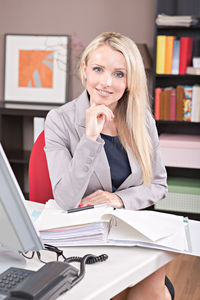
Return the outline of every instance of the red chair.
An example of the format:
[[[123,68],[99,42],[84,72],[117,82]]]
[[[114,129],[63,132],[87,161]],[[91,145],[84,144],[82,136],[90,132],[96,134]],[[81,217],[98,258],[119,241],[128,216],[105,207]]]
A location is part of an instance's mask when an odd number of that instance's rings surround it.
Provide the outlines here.
[[[45,143],[44,132],[43,130],[35,142],[32,149],[30,158],[29,163],[29,197],[30,201],[38,202],[42,203],[46,203],[49,199],[53,199],[53,195],[52,190],[49,174],[46,157],[44,150]]]

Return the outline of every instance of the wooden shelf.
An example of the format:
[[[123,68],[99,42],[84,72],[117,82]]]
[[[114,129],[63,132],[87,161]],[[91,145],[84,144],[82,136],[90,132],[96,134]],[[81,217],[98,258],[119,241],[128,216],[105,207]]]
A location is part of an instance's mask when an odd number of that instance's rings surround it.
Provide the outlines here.
[[[26,199],[28,199],[28,193],[25,192],[25,186],[28,180],[26,179],[30,155],[31,151],[24,151],[23,147],[24,143],[24,129],[25,131],[24,122],[24,118],[29,118],[33,122],[34,117],[45,117],[50,109],[56,106],[42,105],[32,105],[21,103],[8,103],[0,102],[0,141],[4,149],[12,168],[17,180]]]
[[[157,78],[161,78],[163,79],[168,78],[173,79],[177,78],[181,79],[181,80],[185,78],[188,79],[193,78],[191,79],[196,79],[200,80],[200,75],[187,74],[181,75],[165,74],[157,74],[155,75]]]

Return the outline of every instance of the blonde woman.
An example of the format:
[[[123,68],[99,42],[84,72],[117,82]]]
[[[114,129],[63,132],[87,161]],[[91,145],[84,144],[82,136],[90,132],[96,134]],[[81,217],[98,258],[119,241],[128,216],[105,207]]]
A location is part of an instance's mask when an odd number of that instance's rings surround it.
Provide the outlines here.
[[[45,125],[45,148],[54,197],[58,204],[65,210],[79,206],[106,203],[112,207],[138,210],[149,206],[164,198],[167,192],[166,171],[160,155],[158,137],[155,122],[150,111],[145,71],[142,59],[137,47],[131,39],[118,33],[106,32],[96,37],[88,46],[83,53],[80,66],[81,77],[85,90],[78,98],[60,107],[49,112]],[[116,297],[116,299],[141,299],[154,300],[171,299],[171,295],[165,285],[165,276],[164,267],[134,287],[128,289]]]

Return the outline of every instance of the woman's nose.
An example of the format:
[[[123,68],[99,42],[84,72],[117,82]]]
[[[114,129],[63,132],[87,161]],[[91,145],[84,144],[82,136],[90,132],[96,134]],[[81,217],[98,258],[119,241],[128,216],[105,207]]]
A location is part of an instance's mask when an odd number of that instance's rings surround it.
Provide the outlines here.
[[[111,74],[104,74],[103,80],[102,84],[104,84],[104,86],[111,86],[112,84],[112,78]]]

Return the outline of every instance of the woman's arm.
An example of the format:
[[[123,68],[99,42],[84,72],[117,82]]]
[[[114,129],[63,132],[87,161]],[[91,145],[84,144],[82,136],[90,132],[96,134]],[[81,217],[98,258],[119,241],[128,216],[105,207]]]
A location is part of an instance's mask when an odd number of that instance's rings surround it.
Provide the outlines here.
[[[48,113],[45,123],[45,149],[49,171],[54,197],[57,202],[63,209],[67,209],[78,206],[87,189],[88,183],[95,167],[95,163],[104,144],[100,141],[94,141],[83,135],[80,139],[75,128],[74,120],[67,118],[58,110],[53,110]],[[73,117],[74,112],[70,111],[70,112]]]
[[[115,191],[115,193],[110,193],[105,191],[99,190],[82,199],[81,204],[84,205],[95,203],[96,204],[105,202],[112,206],[119,208],[125,207],[125,208],[133,210],[138,210],[152,205],[160,200],[166,196],[168,190],[167,185],[167,174],[161,157],[160,150],[159,142],[155,122],[151,116],[149,118],[149,130],[151,138],[154,151],[153,155],[152,164],[153,180],[149,186],[144,186],[142,182],[141,174],[138,168],[138,174],[135,169],[134,179],[137,184],[133,182],[133,185],[123,189]]]

